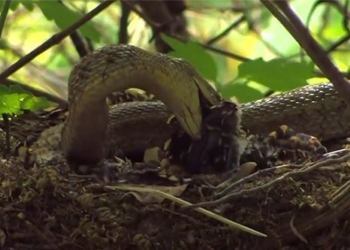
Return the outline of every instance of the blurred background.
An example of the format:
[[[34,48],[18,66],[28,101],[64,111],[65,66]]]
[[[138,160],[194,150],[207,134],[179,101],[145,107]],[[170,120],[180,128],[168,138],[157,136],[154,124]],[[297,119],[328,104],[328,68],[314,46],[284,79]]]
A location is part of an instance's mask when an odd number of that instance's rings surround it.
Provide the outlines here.
[[[299,45],[285,29],[258,0],[186,0],[183,14],[187,22],[186,27],[190,40],[253,60],[261,58],[265,62],[277,59],[296,62],[309,62],[310,60],[301,50]],[[97,1],[37,1],[12,1],[6,19],[1,38],[0,61],[0,69],[4,70],[37,47],[58,32],[67,27],[101,3]],[[297,15],[311,31],[314,37],[329,54],[339,69],[347,74],[350,65],[349,48],[349,37],[347,1],[341,1],[293,0],[288,2]],[[11,80],[47,91],[63,98],[67,97],[66,83],[72,67],[81,59],[71,40],[68,36],[60,43],[39,55],[32,61],[11,76]],[[94,49],[110,44],[116,44],[120,42],[121,19],[125,16],[121,2],[115,2],[91,20],[79,31]],[[156,51],[152,38],[154,34],[148,24],[138,15],[131,10],[127,18],[128,43],[152,51]],[[245,61],[236,59],[224,54],[205,50],[214,60],[217,73],[214,80],[217,86],[224,86],[231,83],[237,82],[238,68]],[[261,98],[270,88],[264,84],[252,81],[252,85],[259,93],[246,91],[247,95],[237,95],[239,100],[244,101]],[[312,68],[314,75],[308,76],[307,83],[313,83],[320,82],[325,80],[317,69]],[[223,87],[222,91],[228,96],[236,95]],[[266,72],[269,77],[274,78],[274,71]],[[0,1],[0,10],[4,6],[5,1]],[[290,89],[296,86],[288,86],[284,89]]]

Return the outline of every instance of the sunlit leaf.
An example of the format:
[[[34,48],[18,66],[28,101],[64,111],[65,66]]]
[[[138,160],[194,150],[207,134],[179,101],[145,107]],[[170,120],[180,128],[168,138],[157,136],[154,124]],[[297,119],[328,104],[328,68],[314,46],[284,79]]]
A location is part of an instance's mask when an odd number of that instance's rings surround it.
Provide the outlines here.
[[[1,38],[0,39],[0,50],[4,50],[9,48],[8,47],[5,40]]]
[[[300,87],[305,85],[307,80],[315,76],[313,72],[314,67],[313,63],[303,62],[297,62],[289,61],[286,59],[275,59],[267,62],[260,58],[252,61],[245,62],[239,65],[238,70],[238,78],[241,78],[257,82],[273,90],[278,91],[284,91],[289,90],[293,88]]]
[[[9,87],[3,86],[5,85],[0,85],[0,114],[19,115],[25,110],[38,111],[48,107],[53,106],[53,103],[49,102],[46,98],[33,96],[30,92],[24,91],[22,87],[18,85],[12,85]]]
[[[64,30],[78,20],[82,15],[70,9],[64,5],[56,1],[39,1],[35,2],[41,10],[45,17],[49,20],[53,20],[60,29]],[[100,38],[99,32],[96,30],[91,21],[89,21],[79,28],[79,31],[85,36],[96,42],[98,42]]]
[[[34,9],[34,5],[33,1],[29,0],[22,0],[20,1],[21,3],[27,10],[32,11]]]
[[[263,94],[259,91],[258,90],[251,87],[246,84],[239,82],[234,81],[232,82],[221,86],[221,93],[224,98],[229,98],[234,97],[241,103],[242,103],[255,100],[262,98],[263,98]]]
[[[196,68],[197,71],[204,77],[210,80],[216,80],[217,76],[217,67],[215,62],[211,55],[200,45],[198,43],[191,41],[184,43],[180,41],[162,34],[163,40],[175,50],[170,52],[169,51],[168,55],[178,58],[182,58],[184,59]]]
[[[213,0],[204,0],[204,1],[202,0],[202,1],[201,5],[202,4],[207,7],[215,9],[216,8],[223,8],[231,6],[232,2],[231,0],[219,0],[221,1]]]
[[[25,110],[30,110],[34,112],[42,110],[53,105],[52,103],[45,98],[42,97],[28,96],[27,97],[23,99],[21,104],[21,108]]]
[[[19,5],[21,1],[19,0],[12,0],[10,4],[10,8],[12,11],[16,10]],[[0,1],[1,2],[5,3],[5,1]]]

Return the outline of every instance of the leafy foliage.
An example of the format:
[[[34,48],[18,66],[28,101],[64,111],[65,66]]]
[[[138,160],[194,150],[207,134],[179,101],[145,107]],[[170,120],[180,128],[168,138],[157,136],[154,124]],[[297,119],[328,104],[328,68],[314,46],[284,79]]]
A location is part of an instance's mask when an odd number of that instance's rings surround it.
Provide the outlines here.
[[[263,98],[263,94],[258,89],[248,86],[246,81],[242,82],[238,81],[232,81],[226,84],[222,84],[220,90],[221,94],[224,98],[228,98],[235,97],[242,103]]]
[[[45,98],[41,97],[35,97],[30,92],[24,91],[21,87],[17,85],[13,85],[9,87],[4,86],[0,84],[0,114],[17,115],[22,114],[24,110],[29,110],[35,112],[54,105]]]
[[[162,37],[168,44],[170,46],[175,50],[170,52],[169,51],[168,55],[175,57],[184,59],[185,60],[195,67],[198,72],[204,77],[215,82],[217,78],[217,67],[215,62],[211,55],[201,46],[199,44],[189,40],[186,44],[180,41],[170,37],[163,34]]]
[[[163,35],[163,39],[174,49],[169,55],[185,59],[196,68],[199,73],[207,79],[215,84],[217,88],[225,98],[236,97],[240,102],[244,102],[262,98],[265,90],[269,89],[275,91],[285,91],[305,85],[311,79],[315,77],[313,64],[299,60],[300,47],[278,22],[274,19],[266,8],[260,7],[254,0],[249,0],[238,4],[246,20],[247,26],[243,25],[233,30],[224,38],[227,42],[221,44],[226,50],[237,49],[239,54],[253,58],[275,55],[275,59],[267,61],[260,58],[238,64],[228,65],[226,57],[210,53],[198,43],[191,41],[184,43],[170,37]],[[316,38],[325,47],[329,46],[337,39],[347,33],[342,21],[344,14],[331,8],[326,12],[328,4],[317,4],[317,0],[311,1],[308,5],[299,0],[291,3],[300,17],[306,22]],[[81,17],[83,12],[88,10],[87,5],[72,4],[68,1],[63,1],[64,5],[57,1],[12,0],[10,8],[14,11],[20,6],[24,6],[29,11],[40,11],[46,19],[54,21],[58,28],[62,30],[66,28]],[[98,21],[90,21],[78,30],[83,36],[92,39],[93,45],[101,46],[107,41],[113,41],[116,33],[95,28]],[[231,21],[214,20],[214,27],[209,25],[205,20],[204,16],[209,16],[207,11],[202,13],[200,24],[195,23],[196,29],[200,30],[204,28],[210,36],[220,33]],[[200,0],[189,4],[195,7],[202,6],[207,6],[213,9],[218,8],[225,8],[232,5],[232,1],[227,0],[221,1],[210,1]],[[55,55],[55,59],[46,67],[50,70],[63,67],[70,68],[70,60],[59,60],[59,57],[69,58],[67,51],[63,51],[59,56]],[[342,49],[342,53],[332,54],[334,61],[343,63],[345,73],[348,69],[347,56]],[[11,41],[7,38],[0,41],[0,49],[6,49],[8,44],[11,49]],[[246,43],[244,38],[252,35],[256,38],[257,30],[260,36],[252,42]],[[198,19],[198,14],[189,19],[189,23]],[[223,75],[230,76],[224,80],[219,79]],[[229,37],[235,32],[240,34],[237,41],[237,35]],[[326,16],[323,21],[318,21],[322,15]],[[111,26],[115,25],[115,19],[112,18]],[[4,4],[4,1],[0,1],[0,10]],[[265,44],[256,44],[259,39]],[[121,6],[113,5],[116,10]],[[316,3],[312,8],[312,2]],[[310,13],[308,21],[306,17]],[[220,13],[220,16],[227,16]],[[192,13],[188,13],[189,18]]]
[[[209,80],[215,82],[218,89],[225,98],[230,98],[234,96],[241,102],[245,102],[255,100],[263,97],[261,91],[248,85],[251,81],[256,82],[274,91],[284,91],[303,86],[306,84],[308,79],[315,77],[312,71],[314,67],[313,63],[292,61],[286,58],[281,58],[265,61],[261,58],[246,62],[241,63],[238,68],[238,77],[226,84],[217,83],[218,68],[212,56],[198,43],[191,41],[184,43],[162,34],[162,38],[175,50],[169,53],[171,56],[184,59],[194,66],[201,75]]]
[[[0,19],[0,38],[2,37],[2,33],[5,23],[6,18],[9,10],[10,6],[11,3],[8,1],[6,1],[1,8]]]
[[[60,29],[62,30],[66,28],[79,19],[81,16],[79,13],[75,12],[63,5],[58,2],[54,1],[39,1],[35,3],[41,10],[42,12],[48,20],[53,20]],[[79,29],[83,35],[87,37],[96,42],[100,41],[99,40],[99,32],[95,28],[90,21],[85,24]],[[64,18],[61,17],[64,16]]]
[[[82,14],[75,11],[62,4],[57,1],[46,1],[16,0],[12,0],[10,6],[11,10],[16,10],[21,3],[28,11],[34,11],[35,4],[42,12],[46,19],[54,21],[57,26],[62,30],[68,27],[80,18],[81,18]],[[90,39],[95,42],[99,42],[100,38],[99,33],[91,21],[86,22],[79,30],[84,36]],[[0,0],[0,9],[2,8],[3,2],[2,4]]]
[[[11,3],[11,10],[16,10],[16,8],[20,5],[18,4],[22,4],[27,10],[32,11],[34,9],[34,5],[33,1],[19,0],[12,0]]]
[[[265,86],[273,90],[278,91],[284,91],[299,87],[304,86],[307,80],[313,77],[314,75],[312,71],[314,67],[313,63],[303,62],[299,62],[291,61],[285,58],[274,59],[270,61],[265,61],[261,58],[251,61],[245,62],[239,65],[238,70],[238,78],[246,79],[249,81],[254,81],[260,83]]]

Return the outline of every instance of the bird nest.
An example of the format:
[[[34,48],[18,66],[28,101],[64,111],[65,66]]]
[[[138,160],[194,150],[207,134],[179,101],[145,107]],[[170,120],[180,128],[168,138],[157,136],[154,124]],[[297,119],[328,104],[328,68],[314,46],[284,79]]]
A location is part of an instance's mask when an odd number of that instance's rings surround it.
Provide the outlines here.
[[[228,179],[226,174],[208,174],[192,175],[190,181],[160,172],[140,168],[128,173],[127,183],[113,182],[107,184],[92,176],[83,176],[75,174],[64,161],[51,166],[40,167],[23,165],[23,159],[16,157],[3,158],[0,162],[1,171],[0,208],[0,244],[2,249],[177,249],[343,249],[350,246],[349,208],[350,204],[350,152],[345,149],[314,162],[310,161],[299,165],[283,165],[258,171],[236,182],[223,182]],[[50,125],[34,117],[24,117],[19,122],[13,121],[12,133],[21,138]],[[58,116],[57,122],[65,118]]]
[[[135,183],[106,185],[92,176],[80,176],[73,173],[66,164],[42,168],[25,169],[21,160],[14,158],[1,160],[1,168],[0,177],[2,186],[0,190],[1,214],[0,243],[3,249],[102,249],[247,249],[311,249],[343,249],[350,244],[348,236],[350,232],[349,224],[350,188],[350,175],[349,154],[347,150],[341,154],[318,162],[301,165],[287,165],[258,172],[242,180],[231,187],[225,187],[226,193],[221,193],[220,198],[213,197],[213,187],[222,182],[226,178],[216,175],[195,175],[190,183],[178,182],[154,173],[138,173],[134,179]],[[190,208],[188,204],[197,204],[206,201],[215,201],[202,203],[204,208]],[[234,222],[255,230],[247,233],[247,228],[237,227]]]

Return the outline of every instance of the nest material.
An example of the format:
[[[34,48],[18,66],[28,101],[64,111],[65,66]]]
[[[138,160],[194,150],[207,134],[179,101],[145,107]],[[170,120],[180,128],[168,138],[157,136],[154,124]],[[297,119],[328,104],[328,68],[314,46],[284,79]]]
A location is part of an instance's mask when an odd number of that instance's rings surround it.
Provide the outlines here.
[[[89,178],[76,175],[63,163],[43,168],[23,166],[23,161],[16,157],[0,160],[1,169],[0,174],[1,185],[0,194],[0,249],[7,249],[235,249],[345,249],[350,247],[349,209],[350,205],[350,161],[324,161],[322,166],[316,168],[311,162],[312,172],[307,164],[303,168],[287,166],[259,173],[257,177],[232,189],[229,194],[241,194],[208,209],[219,213],[226,218],[266,234],[266,238],[260,237],[230,228],[226,225],[193,210],[183,209],[176,203],[153,193],[142,193],[110,189],[93,177]],[[218,185],[228,177],[217,175],[195,175],[191,184],[186,185],[175,182],[158,181],[163,178],[158,175],[155,182],[150,181],[149,174],[140,172],[137,180],[151,185],[157,183],[151,187],[195,204],[200,202],[213,200],[212,193],[203,186]],[[53,124],[26,117],[24,121],[13,121],[20,126],[11,127],[17,139],[34,133],[39,127],[43,128]],[[300,174],[287,175],[296,171]],[[57,116],[58,123],[63,117]],[[267,184],[266,188],[257,188],[263,186]],[[252,189],[256,191],[243,191]]]
[[[248,196],[233,200],[219,206],[221,212],[224,217],[252,228],[268,235],[264,238],[231,229],[224,225],[193,210],[183,210],[174,202],[151,195],[107,189],[94,178],[87,179],[72,173],[68,167],[64,165],[39,169],[34,168],[27,170],[23,169],[21,161],[15,158],[8,160],[2,160],[0,176],[2,187],[0,191],[1,213],[1,246],[6,249],[126,249],[324,249],[344,249],[350,246],[349,208],[350,204],[350,193],[345,191],[350,187],[350,163],[347,162],[330,166],[325,166],[295,178],[289,178],[268,189],[255,192]],[[210,199],[201,187],[205,183],[216,184],[222,181],[216,176],[203,175],[195,177],[195,183],[188,186],[169,186],[167,192],[178,195],[184,200],[194,203]],[[271,181],[294,169],[282,168],[235,189],[231,192],[254,187]],[[338,200],[333,198],[342,187],[344,191]],[[162,187],[153,186],[156,190]]]

